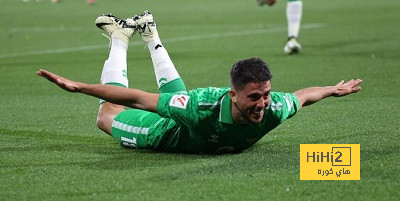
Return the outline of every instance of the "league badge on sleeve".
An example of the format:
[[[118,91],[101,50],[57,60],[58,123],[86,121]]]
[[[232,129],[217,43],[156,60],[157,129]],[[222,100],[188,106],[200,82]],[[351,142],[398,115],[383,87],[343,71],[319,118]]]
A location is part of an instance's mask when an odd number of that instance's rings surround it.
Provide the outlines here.
[[[171,99],[169,105],[175,107],[179,108],[186,109],[188,101],[190,97],[186,95],[174,95]]]

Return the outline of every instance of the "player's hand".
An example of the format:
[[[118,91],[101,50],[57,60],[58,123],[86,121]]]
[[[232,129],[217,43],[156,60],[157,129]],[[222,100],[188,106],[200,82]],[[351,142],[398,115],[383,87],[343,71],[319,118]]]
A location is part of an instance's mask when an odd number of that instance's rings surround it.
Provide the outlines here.
[[[269,5],[270,6],[274,5],[276,2],[276,0],[257,0],[258,5],[263,6],[265,4]]]
[[[37,70],[37,75],[43,77],[59,86],[61,88],[67,91],[72,92],[80,92],[81,90],[80,83],[81,85],[81,83],[69,80],[63,77],[57,75],[48,71],[41,69],[38,72]]]
[[[335,85],[336,89],[336,92],[332,95],[338,97],[347,95],[352,93],[356,93],[361,90],[361,87],[359,86],[358,85],[363,81],[360,79],[353,80],[353,79],[345,83],[344,82],[343,80],[339,82],[339,83]]]

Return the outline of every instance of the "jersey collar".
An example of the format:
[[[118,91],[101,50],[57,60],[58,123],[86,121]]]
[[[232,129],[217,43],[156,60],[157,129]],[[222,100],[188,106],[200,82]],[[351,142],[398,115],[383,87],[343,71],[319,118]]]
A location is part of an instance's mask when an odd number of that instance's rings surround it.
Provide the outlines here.
[[[231,105],[231,101],[230,94],[228,93],[226,93],[223,97],[220,102],[219,120],[219,121],[224,123],[233,124],[232,111]]]

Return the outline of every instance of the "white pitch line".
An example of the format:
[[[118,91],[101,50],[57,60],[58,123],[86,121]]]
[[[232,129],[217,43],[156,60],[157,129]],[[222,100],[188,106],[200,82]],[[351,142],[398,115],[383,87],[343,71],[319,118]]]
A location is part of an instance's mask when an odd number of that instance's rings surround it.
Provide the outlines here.
[[[200,35],[185,36],[181,37],[162,39],[163,43],[193,41],[197,40],[212,39],[226,37],[230,37],[243,36],[263,34],[268,33],[283,32],[288,29],[285,27],[278,27],[280,28],[265,29],[247,30],[243,30],[231,32],[220,33],[216,33]],[[85,46],[69,48],[65,48],[48,50],[41,50],[28,52],[14,53],[4,54],[0,54],[0,59],[7,58],[11,58],[28,56],[39,55],[54,54],[58,54],[83,51],[99,49],[108,47],[105,45],[93,45],[91,46]],[[302,25],[301,29],[314,29],[321,28],[327,26],[324,24],[306,24]],[[144,45],[144,43],[140,41],[141,42],[134,42],[129,45],[131,46],[137,46]]]
[[[20,27],[0,28],[0,32],[11,33],[43,33],[43,32],[47,33],[70,32],[96,32],[97,34],[98,29],[94,27],[90,26],[75,26],[71,27],[67,26],[59,26],[57,27]],[[234,30],[243,29],[243,24],[217,24],[195,25],[180,25],[175,24],[164,27],[163,26],[163,30],[196,30],[200,29],[215,30]],[[265,28],[265,24],[246,24],[247,29],[258,29]],[[276,27],[276,24],[268,24],[272,27]]]
[[[18,33],[27,33],[25,32],[34,33],[49,33],[68,32],[78,32],[87,31],[87,32],[96,30],[95,28],[83,27],[67,27],[61,26],[59,27],[34,27],[30,28],[26,27],[15,27],[8,29],[0,29],[1,32]]]

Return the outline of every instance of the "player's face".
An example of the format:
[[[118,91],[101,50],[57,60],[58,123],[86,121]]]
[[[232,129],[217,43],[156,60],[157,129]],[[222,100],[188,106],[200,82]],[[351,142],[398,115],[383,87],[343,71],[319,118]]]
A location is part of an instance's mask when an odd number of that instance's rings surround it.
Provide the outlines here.
[[[267,81],[268,82],[256,83],[248,83],[242,90],[238,91],[234,91],[232,90],[231,94],[233,107],[236,107],[240,115],[245,122],[252,123],[259,123],[262,121],[263,117],[266,107],[270,104],[270,100],[271,82]]]

